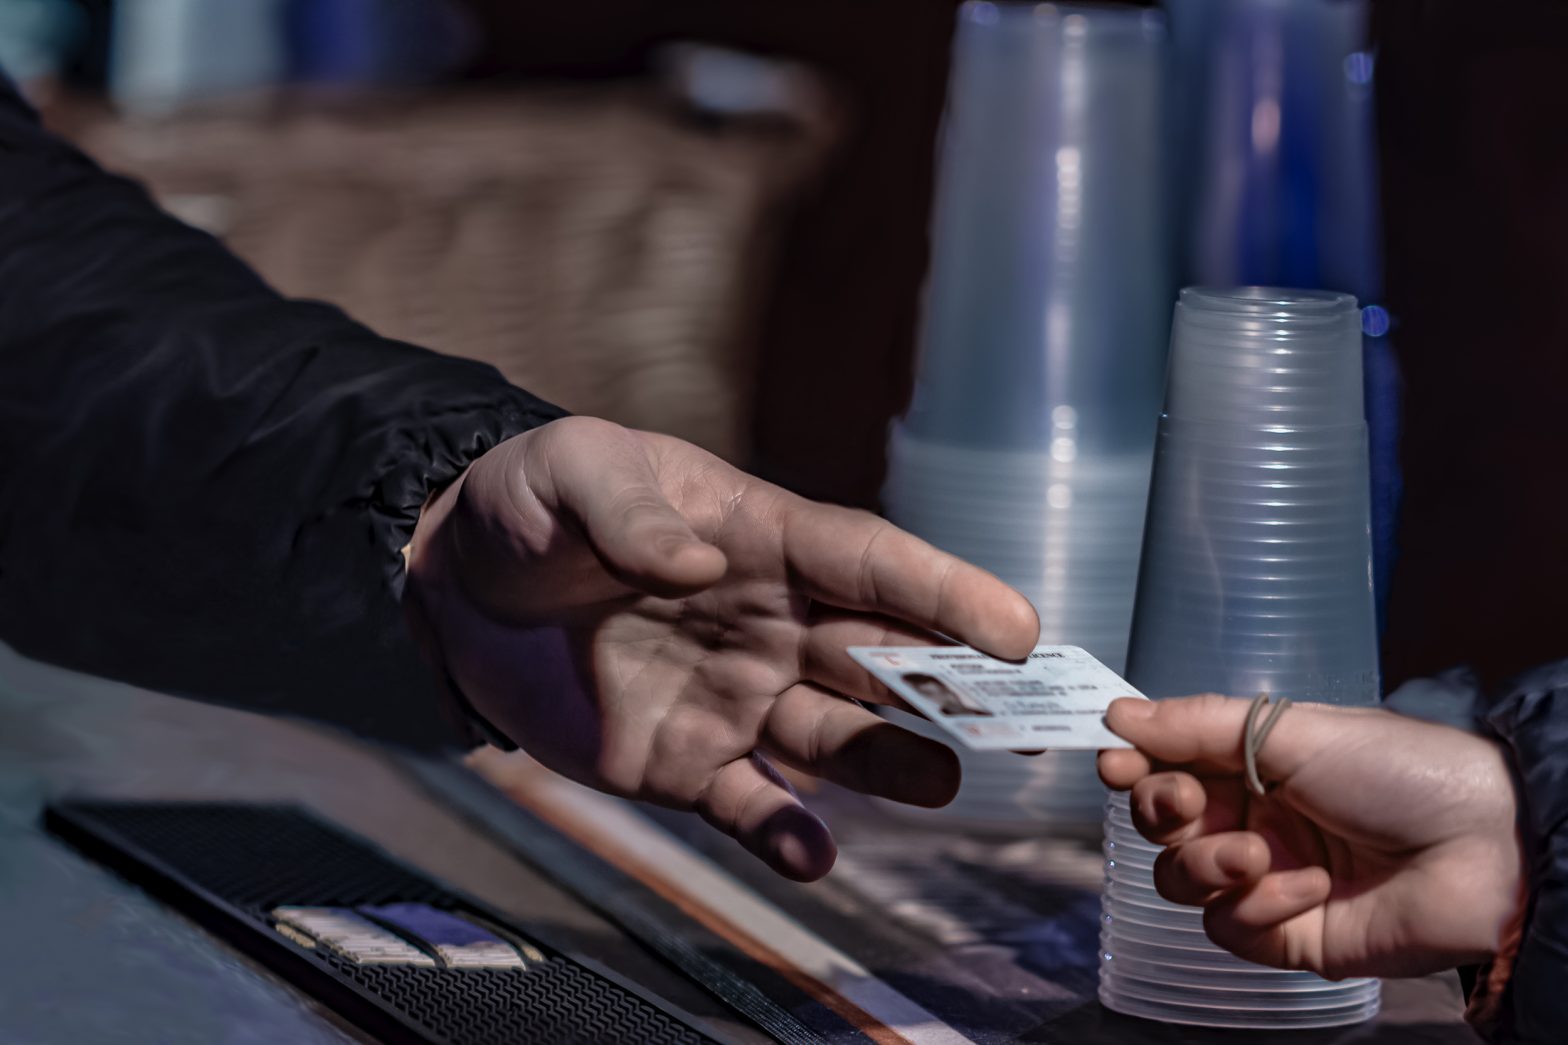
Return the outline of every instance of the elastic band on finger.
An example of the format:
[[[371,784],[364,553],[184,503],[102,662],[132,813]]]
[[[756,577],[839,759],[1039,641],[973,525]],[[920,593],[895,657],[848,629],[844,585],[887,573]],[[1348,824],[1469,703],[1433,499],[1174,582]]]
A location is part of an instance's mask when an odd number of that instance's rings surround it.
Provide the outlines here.
[[[1289,698],[1283,697],[1273,704],[1269,715],[1258,725],[1258,719],[1262,709],[1271,703],[1268,693],[1260,693],[1249,708],[1244,727],[1244,754],[1246,781],[1250,790],[1260,797],[1266,795],[1266,788],[1259,776],[1257,768],[1257,756],[1264,742],[1283,712],[1291,703]]]

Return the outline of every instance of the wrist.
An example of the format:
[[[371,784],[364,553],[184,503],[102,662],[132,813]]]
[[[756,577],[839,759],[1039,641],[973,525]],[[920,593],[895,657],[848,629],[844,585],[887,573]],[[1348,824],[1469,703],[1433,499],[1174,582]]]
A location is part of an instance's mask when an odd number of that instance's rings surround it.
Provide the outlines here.
[[[1530,893],[1526,862],[1521,861],[1520,869],[1513,884],[1512,908],[1491,945],[1490,951],[1473,971],[1473,987],[1469,992],[1464,1016],[1467,1023],[1484,1037],[1490,1038],[1499,1025],[1508,988],[1524,937],[1524,930],[1528,916]],[[1471,981],[1464,977],[1467,986]]]
[[[1501,744],[1491,744],[1502,766],[1503,792],[1509,800],[1508,808],[1498,814],[1499,827],[1506,831],[1497,844],[1499,858],[1496,874],[1498,888],[1505,897],[1502,916],[1491,920],[1490,928],[1475,964],[1465,1014],[1466,1022],[1484,1037],[1491,1037],[1499,1025],[1508,988],[1523,939],[1530,908],[1530,859],[1523,813],[1523,799],[1516,771]],[[1470,987],[1472,978],[1462,970],[1462,980]]]
[[[510,751],[517,746],[481,716],[460,688],[448,658],[443,623],[458,586],[451,569],[454,557],[451,553],[451,517],[467,471],[452,483],[431,495],[422,509],[411,541],[404,551],[407,574],[403,602],[406,623],[425,660],[434,670],[447,717],[459,728],[474,746],[486,743]]]
[[[1494,813],[1485,819],[1493,828],[1486,848],[1494,855],[1487,878],[1489,902],[1477,906],[1485,914],[1476,943],[1477,961],[1490,961],[1517,944],[1517,937],[1529,899],[1529,855],[1524,828],[1522,803],[1515,773],[1504,747],[1490,740],[1480,740],[1487,746],[1491,771],[1483,776],[1483,793],[1496,796],[1498,805]]]
[[[466,469],[455,480],[430,494],[422,507],[409,543],[404,550],[409,583],[427,591],[433,588],[445,588],[447,568],[450,557],[445,547],[451,542],[449,520],[467,474]]]

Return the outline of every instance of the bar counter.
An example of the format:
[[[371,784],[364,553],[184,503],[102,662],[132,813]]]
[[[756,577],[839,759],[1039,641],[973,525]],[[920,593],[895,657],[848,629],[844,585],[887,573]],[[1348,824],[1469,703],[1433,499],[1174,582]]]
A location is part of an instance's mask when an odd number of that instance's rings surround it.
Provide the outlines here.
[[[564,781],[519,756],[485,751],[461,763],[398,756],[314,727],[183,701],[37,664],[0,645],[0,917],[7,943],[0,965],[0,1038],[16,1042],[329,1043],[376,1040],[335,1012],[45,831],[40,818],[49,801],[68,797],[298,804],[538,931],[556,945],[635,985],[703,1036],[724,1042],[1096,1043],[1471,1043],[1454,974],[1385,983],[1382,1014],[1369,1024],[1338,1030],[1270,1034],[1168,1026],[1109,1014],[1095,999],[1101,859],[1097,836],[969,836],[939,829],[848,793],[822,789],[804,797],[833,827],[842,847],[838,866],[824,882],[804,886],[774,878],[749,855],[697,819],[610,799]]]

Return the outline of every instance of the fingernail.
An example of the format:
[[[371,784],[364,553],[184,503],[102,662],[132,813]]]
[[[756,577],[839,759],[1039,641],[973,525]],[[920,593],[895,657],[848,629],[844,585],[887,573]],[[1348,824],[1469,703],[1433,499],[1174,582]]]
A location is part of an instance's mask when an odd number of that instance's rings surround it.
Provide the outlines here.
[[[769,818],[761,827],[770,856],[769,863],[788,876],[799,881],[813,881],[827,874],[835,861],[837,850],[832,838],[822,821],[801,807],[786,807]]]
[[[1146,816],[1151,830],[1162,835],[1181,825],[1180,817],[1170,807],[1170,798],[1162,792],[1153,796],[1146,811]]]
[[[1134,722],[1145,721],[1154,715],[1156,708],[1152,701],[1135,698],[1121,698],[1112,705],[1117,717]]]
[[[1155,787],[1149,794],[1142,810],[1144,816],[1153,830],[1163,832],[1180,824],[1180,818],[1175,808],[1179,791],[1173,782],[1164,782]]]
[[[1246,872],[1246,864],[1250,846],[1242,842],[1231,842],[1221,847],[1216,854],[1216,863],[1222,872],[1232,879],[1238,879],[1244,876]]]

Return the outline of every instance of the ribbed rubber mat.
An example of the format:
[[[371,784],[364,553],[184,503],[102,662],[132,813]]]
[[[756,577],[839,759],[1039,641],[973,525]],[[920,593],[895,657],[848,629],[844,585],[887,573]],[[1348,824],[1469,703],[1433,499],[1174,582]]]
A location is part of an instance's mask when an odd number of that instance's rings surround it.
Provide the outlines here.
[[[291,807],[218,804],[70,802],[46,810],[46,823],[54,832],[174,906],[375,1035],[387,1041],[479,1045],[619,1042],[676,1045],[709,1041],[651,1001],[544,944],[500,914],[438,884],[368,844]],[[325,948],[304,946],[277,931],[268,913],[279,906],[352,907],[395,903],[419,903],[472,916],[543,955],[523,968],[479,969],[361,964]]]

